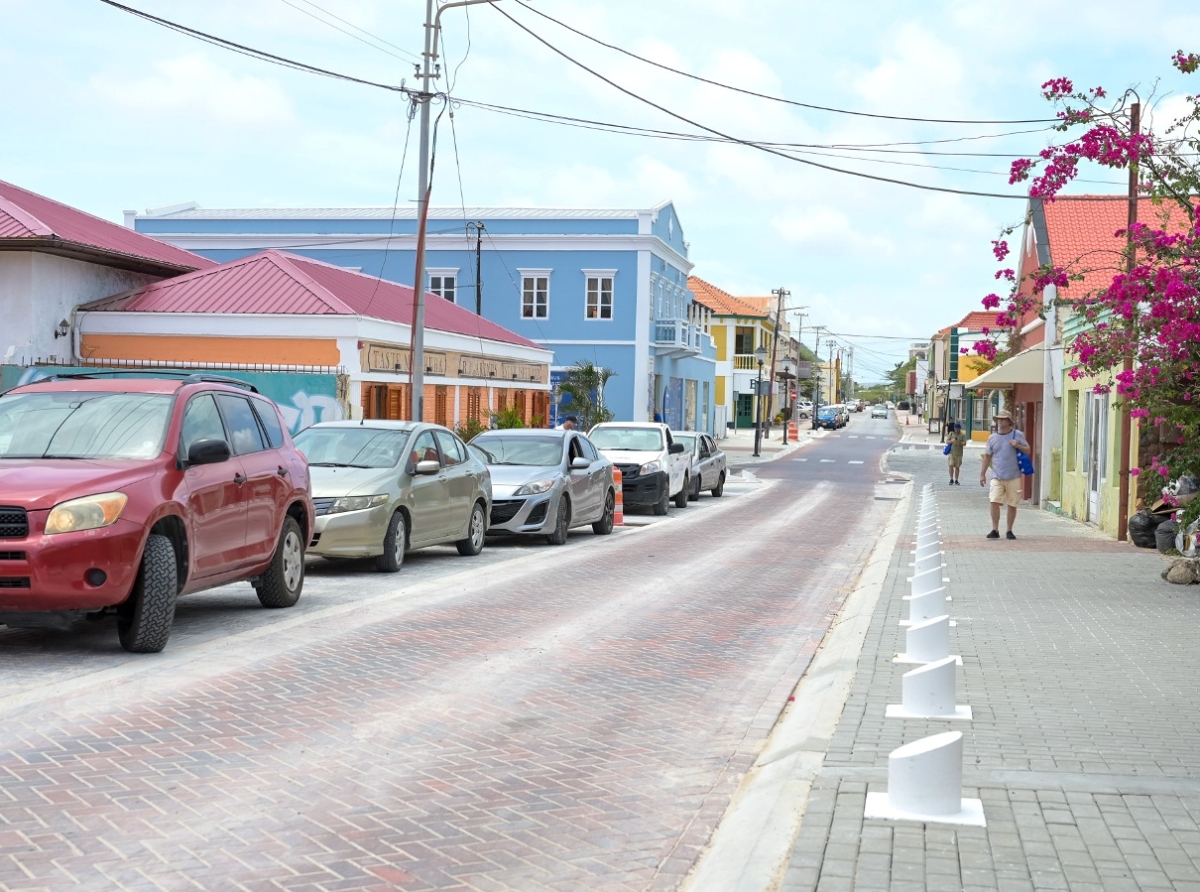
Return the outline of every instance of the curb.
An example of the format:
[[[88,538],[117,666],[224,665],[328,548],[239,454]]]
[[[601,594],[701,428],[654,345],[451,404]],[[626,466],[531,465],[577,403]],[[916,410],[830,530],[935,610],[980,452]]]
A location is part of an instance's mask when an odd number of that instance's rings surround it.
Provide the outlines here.
[[[810,788],[821,767],[854,681],[870,623],[883,588],[904,522],[913,485],[910,477],[867,561],[855,589],[847,598],[813,660],[795,688],[793,700],[779,717],[758,759],[747,774],[695,867],[680,887],[683,892],[763,892],[779,888],[805,813]],[[884,474],[906,476],[887,471],[886,451],[879,462]]]

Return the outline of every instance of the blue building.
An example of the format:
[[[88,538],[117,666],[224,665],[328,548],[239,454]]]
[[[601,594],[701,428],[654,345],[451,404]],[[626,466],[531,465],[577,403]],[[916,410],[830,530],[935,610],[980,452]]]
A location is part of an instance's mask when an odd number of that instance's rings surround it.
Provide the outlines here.
[[[692,266],[681,226],[671,201],[649,209],[430,208],[426,231],[427,291],[470,309],[516,333],[553,350],[552,382],[576,361],[587,360],[616,371],[605,391],[605,403],[618,420],[651,420],[657,413],[674,428],[713,431],[716,351],[709,334],[709,309],[695,302],[686,282]],[[222,263],[273,247],[406,284],[414,280],[416,219],[413,208],[253,209],[205,209],[191,203],[126,214],[126,226]]]

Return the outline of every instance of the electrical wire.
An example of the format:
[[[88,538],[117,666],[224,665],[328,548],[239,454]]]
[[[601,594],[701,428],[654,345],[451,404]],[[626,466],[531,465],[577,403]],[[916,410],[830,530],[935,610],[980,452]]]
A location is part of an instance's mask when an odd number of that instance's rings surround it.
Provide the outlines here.
[[[410,94],[414,92],[403,86],[391,85],[352,76],[300,62],[292,59],[263,51],[215,36],[119,3],[114,0],[99,0],[99,2],[142,19],[204,42],[259,60],[289,68],[330,78],[405,94]]]
[[[707,126],[667,108],[615,82],[566,53],[496,6],[495,11],[559,56],[621,92],[670,116],[693,126],[742,145],[802,164],[836,173],[928,191],[980,197],[1027,201],[1029,196],[1019,193],[1011,194],[982,192],[927,185],[835,167],[810,160],[795,157],[781,151],[749,142]]]
[[[363,315],[369,310],[376,296],[384,275],[391,240],[393,236],[400,191],[410,137],[417,106],[415,101],[411,101],[408,112],[408,124],[406,128],[400,168],[398,173],[392,206],[392,211],[387,238],[377,280],[364,310]]]
[[[334,29],[378,51],[406,62],[411,61],[405,58],[379,46],[375,43],[336,25],[298,6],[290,0],[279,0],[281,2],[302,14],[308,16],[326,26]],[[322,9],[321,11],[329,15],[333,15]],[[320,10],[315,4],[309,4]],[[411,57],[411,53],[406,54]]]
[[[1061,123],[1059,119],[986,120],[946,119],[893,115],[856,111],[801,102],[737,87],[686,72],[636,54],[619,46],[604,41],[559,20],[521,0],[513,0],[516,4],[573,33],[601,46],[665,71],[696,81],[749,96],[807,109],[839,114],[889,120],[924,123],[990,125],[996,124]]]
[[[309,0],[300,0],[304,3],[339,21],[353,29],[372,38],[377,41],[397,50],[414,61],[420,62],[420,56],[389,41],[372,32],[366,30]]]

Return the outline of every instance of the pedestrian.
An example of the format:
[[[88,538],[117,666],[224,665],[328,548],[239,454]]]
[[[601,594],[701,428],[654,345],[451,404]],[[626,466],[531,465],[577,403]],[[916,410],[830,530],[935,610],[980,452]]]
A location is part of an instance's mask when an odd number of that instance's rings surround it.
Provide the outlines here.
[[[575,430],[578,424],[578,420],[576,416],[572,415],[566,415],[555,429],[564,430]]]
[[[986,538],[999,540],[1000,505],[1007,505],[1007,527],[1006,538],[1011,541],[1016,539],[1012,530],[1022,493],[1022,474],[1017,458],[1018,451],[1029,456],[1032,450],[1022,432],[1014,429],[1012,418],[1006,410],[994,414],[996,432],[990,435],[984,452],[980,480],[981,487],[987,485],[986,475],[990,467],[993,473],[989,493],[992,527]]]
[[[949,485],[961,485],[960,479],[960,472],[963,459],[966,436],[960,423],[954,422],[950,424],[951,429],[947,439],[950,449],[948,456],[949,473],[950,477]]]

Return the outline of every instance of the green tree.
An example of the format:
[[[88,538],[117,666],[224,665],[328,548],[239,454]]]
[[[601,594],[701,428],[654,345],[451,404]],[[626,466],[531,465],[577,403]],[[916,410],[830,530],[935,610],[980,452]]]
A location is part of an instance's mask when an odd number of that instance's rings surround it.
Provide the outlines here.
[[[576,416],[579,420],[579,427],[586,431],[596,424],[612,420],[614,416],[604,405],[604,389],[607,382],[617,374],[613,370],[597,365],[587,360],[580,360],[568,368],[562,381],[559,386],[559,398],[568,397],[569,405],[563,407],[568,413]]]

